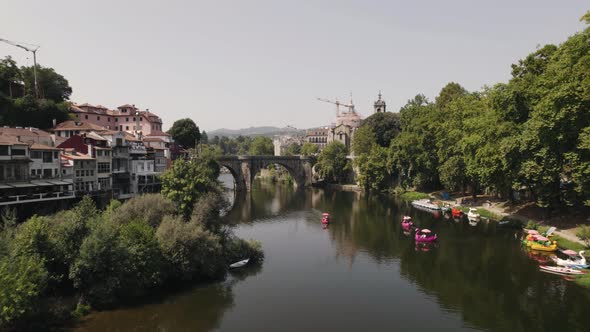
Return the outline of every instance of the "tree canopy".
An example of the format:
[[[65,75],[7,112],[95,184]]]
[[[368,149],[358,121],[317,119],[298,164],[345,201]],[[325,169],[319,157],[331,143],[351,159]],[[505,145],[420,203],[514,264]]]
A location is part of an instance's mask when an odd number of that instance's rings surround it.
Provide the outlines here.
[[[183,118],[175,121],[171,127],[168,132],[176,142],[186,148],[194,148],[196,144],[200,141],[201,137],[200,133],[199,128],[192,119],[188,118]]]

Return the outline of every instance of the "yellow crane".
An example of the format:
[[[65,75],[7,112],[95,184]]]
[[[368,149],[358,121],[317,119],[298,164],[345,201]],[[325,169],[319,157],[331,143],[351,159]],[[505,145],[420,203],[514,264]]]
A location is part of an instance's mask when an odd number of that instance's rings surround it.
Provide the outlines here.
[[[38,93],[38,89],[37,74],[36,69],[37,65],[36,60],[36,51],[41,47],[37,45],[16,42],[0,38],[0,41],[4,42],[11,45],[25,50],[26,51],[31,52],[33,55],[34,65],[33,69],[34,77],[34,85],[35,97],[37,98],[39,97]],[[29,46],[24,46],[27,45]]]

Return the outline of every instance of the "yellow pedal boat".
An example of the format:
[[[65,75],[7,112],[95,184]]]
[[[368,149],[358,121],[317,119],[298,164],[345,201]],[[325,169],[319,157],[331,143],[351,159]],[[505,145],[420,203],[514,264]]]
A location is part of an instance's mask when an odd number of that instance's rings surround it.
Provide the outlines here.
[[[546,245],[537,243],[532,243],[530,247],[530,248],[534,250],[545,251],[556,251],[558,247],[557,248],[557,243],[556,241],[552,241],[554,242],[550,245]]]

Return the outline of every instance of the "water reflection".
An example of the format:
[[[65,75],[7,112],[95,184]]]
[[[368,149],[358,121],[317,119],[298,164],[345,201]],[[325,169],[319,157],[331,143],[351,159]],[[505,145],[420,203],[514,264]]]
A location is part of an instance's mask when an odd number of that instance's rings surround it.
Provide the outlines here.
[[[471,226],[466,219],[454,219],[413,209],[408,203],[381,196],[371,197],[353,193],[313,189],[295,191],[290,187],[256,181],[252,193],[237,197],[234,205],[224,218],[234,225],[238,236],[262,240],[266,258],[264,264],[258,268],[232,272],[227,281],[202,287],[168,299],[159,304],[149,304],[139,308],[114,311],[109,315],[91,317],[81,330],[104,331],[151,330],[174,331],[232,331],[249,330],[316,331],[333,330],[344,331],[408,329],[490,330],[497,331],[584,331],[590,323],[590,316],[585,313],[590,303],[590,293],[573,283],[538,271],[538,265],[546,256],[523,249],[514,236],[515,230],[497,227],[495,223],[479,222]],[[403,215],[410,215],[417,227],[430,229],[440,237],[437,244],[416,244],[411,233],[405,234],[400,223]],[[327,228],[321,224],[321,212],[329,212],[332,220]]]

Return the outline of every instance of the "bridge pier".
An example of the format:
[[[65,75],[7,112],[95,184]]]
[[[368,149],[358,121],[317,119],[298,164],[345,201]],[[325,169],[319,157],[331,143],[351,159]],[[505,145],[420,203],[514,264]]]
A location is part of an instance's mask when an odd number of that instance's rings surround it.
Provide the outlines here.
[[[228,168],[234,177],[236,184],[236,190],[250,192],[252,187],[252,183],[256,174],[261,170],[272,164],[278,164],[286,168],[294,180],[296,187],[301,188],[312,184],[312,171],[313,161],[310,157],[296,156],[225,156],[218,159],[218,163],[222,166]]]

